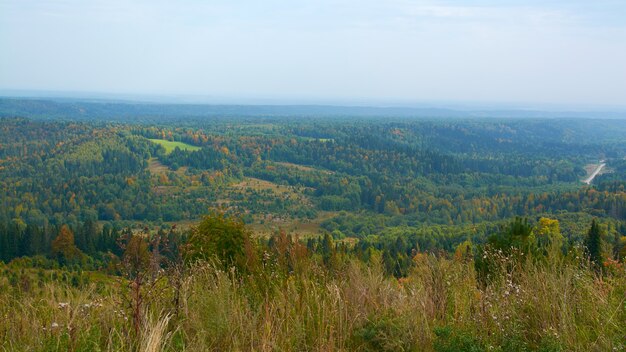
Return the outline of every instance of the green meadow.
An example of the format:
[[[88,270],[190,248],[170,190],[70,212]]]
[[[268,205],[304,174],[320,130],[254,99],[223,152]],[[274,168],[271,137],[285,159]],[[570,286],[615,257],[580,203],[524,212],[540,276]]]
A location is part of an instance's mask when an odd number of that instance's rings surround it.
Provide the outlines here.
[[[171,141],[159,139],[149,139],[151,142],[162,145],[165,148],[166,154],[169,154],[177,148],[184,151],[196,151],[201,149],[201,147],[194,146],[186,143],[175,141]]]

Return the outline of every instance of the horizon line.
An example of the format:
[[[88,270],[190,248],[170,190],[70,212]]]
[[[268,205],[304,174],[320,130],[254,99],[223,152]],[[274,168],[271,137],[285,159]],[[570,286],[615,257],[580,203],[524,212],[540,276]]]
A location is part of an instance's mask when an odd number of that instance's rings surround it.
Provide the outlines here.
[[[484,101],[448,100],[418,100],[396,99],[367,98],[295,97],[274,97],[218,96],[207,94],[153,93],[138,93],[52,90],[26,89],[10,89],[0,88],[0,98],[55,100],[55,99],[70,100],[79,100],[104,103],[109,102],[132,104],[202,105],[245,106],[308,106],[348,108],[409,109],[439,109],[463,111],[474,110],[497,110],[564,112],[626,112],[626,105],[598,104],[547,102]]]

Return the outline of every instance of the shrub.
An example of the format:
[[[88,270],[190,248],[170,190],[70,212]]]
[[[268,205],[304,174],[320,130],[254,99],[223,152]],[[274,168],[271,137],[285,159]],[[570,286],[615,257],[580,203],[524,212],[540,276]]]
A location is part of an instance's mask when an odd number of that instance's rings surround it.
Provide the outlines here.
[[[434,330],[436,337],[434,344],[434,350],[438,352],[481,352],[486,350],[485,345],[479,340],[471,332],[453,328],[449,326],[439,327]]]
[[[411,335],[411,327],[400,316],[390,313],[380,316],[370,317],[364,325],[354,331],[353,337],[359,351],[411,351],[415,349],[414,341]]]

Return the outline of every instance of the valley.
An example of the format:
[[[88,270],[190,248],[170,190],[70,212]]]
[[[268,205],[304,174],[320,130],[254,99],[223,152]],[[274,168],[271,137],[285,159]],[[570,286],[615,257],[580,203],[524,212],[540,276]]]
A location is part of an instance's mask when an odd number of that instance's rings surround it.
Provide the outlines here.
[[[0,117],[0,316],[0,348],[92,350],[137,350],[153,336],[160,336],[164,350],[266,350],[269,343],[279,350],[339,349],[350,350],[484,350],[493,345],[496,350],[585,350],[596,345],[612,349],[623,347],[626,234],[626,124],[625,120],[548,119],[540,120],[460,118],[456,119],[408,118],[386,119],[267,117],[209,117],[183,120],[158,116],[125,123],[94,118],[59,120],[28,115]],[[538,325],[559,333],[558,337],[544,334]],[[553,304],[565,291],[569,300]]]

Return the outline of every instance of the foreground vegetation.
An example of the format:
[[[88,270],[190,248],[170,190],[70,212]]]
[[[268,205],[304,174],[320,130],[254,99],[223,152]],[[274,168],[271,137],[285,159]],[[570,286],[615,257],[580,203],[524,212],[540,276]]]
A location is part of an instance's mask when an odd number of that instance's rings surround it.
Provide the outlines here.
[[[626,349],[626,279],[623,263],[610,257],[607,240],[595,222],[590,228],[584,246],[575,246],[564,252],[557,221],[544,219],[533,227],[519,219],[508,225],[485,246],[461,245],[454,254],[409,252],[413,254],[400,276],[393,268],[400,256],[390,261],[390,247],[380,251],[372,247],[362,250],[333,241],[328,237],[307,244],[280,232],[267,241],[256,241],[241,222],[218,215],[209,217],[199,224],[176,257],[161,251],[157,235],[133,235],[125,240],[124,252],[112,275],[78,271],[33,269],[32,260],[22,259],[3,267],[0,282],[0,345],[7,350],[84,350],[200,351],[247,350],[279,351],[294,350],[431,351],[609,351]],[[596,256],[603,264],[587,260]]]

